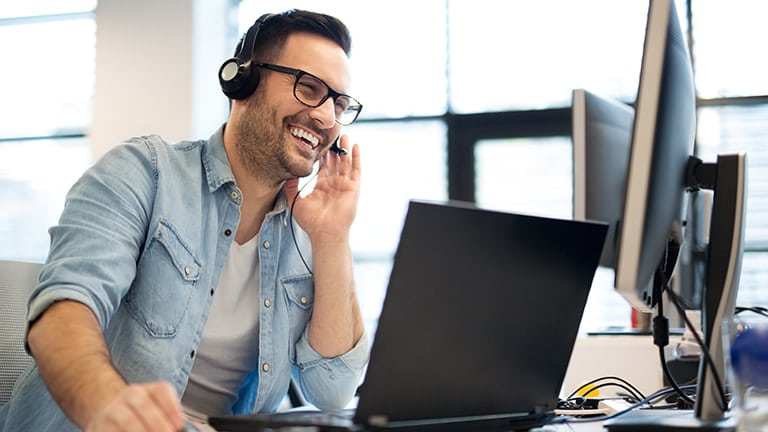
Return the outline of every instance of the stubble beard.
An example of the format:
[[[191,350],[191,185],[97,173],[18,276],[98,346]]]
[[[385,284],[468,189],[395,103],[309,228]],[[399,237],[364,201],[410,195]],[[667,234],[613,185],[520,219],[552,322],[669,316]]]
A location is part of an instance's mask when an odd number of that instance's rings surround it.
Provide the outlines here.
[[[278,183],[293,178],[304,177],[312,173],[312,164],[307,164],[306,160],[293,160],[288,152],[294,143],[286,141],[284,124],[278,120],[277,110],[273,107],[267,107],[262,98],[255,95],[247,103],[246,113],[243,118],[247,120],[241,122],[237,132],[238,140],[237,151],[242,164],[248,174],[257,179],[272,183]]]

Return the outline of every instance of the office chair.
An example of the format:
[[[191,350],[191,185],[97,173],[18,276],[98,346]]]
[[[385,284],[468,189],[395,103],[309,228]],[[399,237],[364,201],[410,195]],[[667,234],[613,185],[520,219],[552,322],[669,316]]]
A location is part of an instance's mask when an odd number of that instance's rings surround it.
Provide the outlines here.
[[[0,261],[0,406],[5,404],[10,398],[16,379],[33,361],[24,348],[26,314],[27,310],[27,299],[30,292],[36,285],[42,264],[12,261]]]

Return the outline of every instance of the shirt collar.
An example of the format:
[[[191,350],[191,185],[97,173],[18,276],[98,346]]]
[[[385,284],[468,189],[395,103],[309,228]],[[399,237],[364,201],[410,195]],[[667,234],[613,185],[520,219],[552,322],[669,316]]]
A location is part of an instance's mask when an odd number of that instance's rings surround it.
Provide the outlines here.
[[[210,192],[213,192],[228,183],[235,183],[235,179],[223,145],[223,135],[226,124],[222,124],[211,136],[204,147],[202,159]],[[278,213],[286,210],[288,206],[287,198],[283,187],[277,197],[273,211]]]
[[[212,192],[218,189],[223,185],[230,182],[234,183],[235,179],[223,145],[223,134],[225,125],[223,124],[212,134],[204,148],[202,156],[202,161],[210,191]]]

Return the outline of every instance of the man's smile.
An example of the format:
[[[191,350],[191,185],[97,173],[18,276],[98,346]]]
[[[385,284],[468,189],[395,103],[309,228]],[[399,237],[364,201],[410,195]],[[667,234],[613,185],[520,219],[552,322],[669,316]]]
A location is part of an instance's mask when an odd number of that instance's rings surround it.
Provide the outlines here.
[[[306,143],[313,149],[317,147],[320,142],[320,138],[307,130],[296,127],[290,127],[289,130],[292,135],[302,140]]]

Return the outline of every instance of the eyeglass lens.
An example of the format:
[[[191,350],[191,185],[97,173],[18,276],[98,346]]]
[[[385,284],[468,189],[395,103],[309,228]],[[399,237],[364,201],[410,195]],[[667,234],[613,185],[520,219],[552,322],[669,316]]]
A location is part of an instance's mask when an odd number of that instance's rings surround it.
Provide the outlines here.
[[[318,106],[323,103],[329,95],[329,88],[324,82],[308,74],[304,74],[295,82],[295,95],[301,102],[311,106]],[[349,124],[354,121],[359,110],[357,109],[358,103],[351,98],[345,95],[337,95],[334,99],[334,108],[337,121],[342,124]]]

